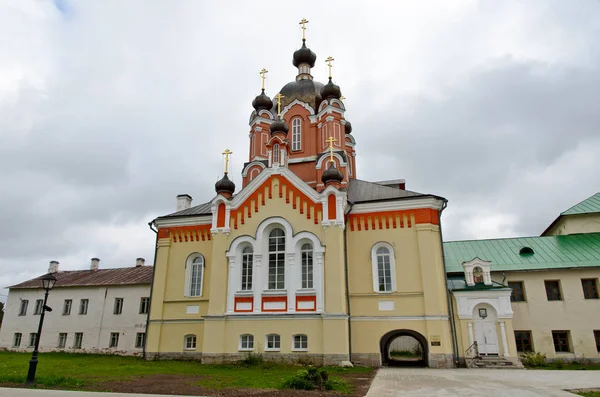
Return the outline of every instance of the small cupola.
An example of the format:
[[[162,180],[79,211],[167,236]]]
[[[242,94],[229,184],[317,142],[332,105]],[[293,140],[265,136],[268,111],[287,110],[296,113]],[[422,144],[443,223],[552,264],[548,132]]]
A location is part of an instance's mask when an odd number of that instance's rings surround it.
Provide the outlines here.
[[[329,80],[327,84],[321,88],[320,94],[323,99],[338,99],[342,96],[340,87],[333,83],[331,77],[329,77]]]
[[[215,186],[215,190],[217,194],[220,194],[228,198],[232,196],[235,190],[235,186],[234,182],[229,179],[228,176],[227,172],[225,172],[223,178],[216,182]]]
[[[265,94],[265,90],[263,89],[262,88],[261,94],[255,97],[256,98],[252,101],[252,105],[254,109],[258,112],[260,110],[271,110],[273,106],[273,103],[271,99]]]
[[[345,132],[346,134],[350,134],[352,131],[352,124],[347,120],[345,120]]]
[[[306,80],[304,79],[312,80],[312,76],[310,73],[311,69],[315,66],[317,55],[306,46],[306,37],[305,33],[306,29],[306,25],[309,21],[304,18],[300,21],[302,32],[302,47],[293,53],[293,65],[298,68],[298,74],[295,80]]]
[[[321,178],[322,182],[326,185],[329,183],[341,183],[343,179],[344,178],[342,173],[335,167],[335,163],[334,162],[330,162],[330,164],[328,168],[323,174]]]
[[[280,116],[278,119],[272,123],[270,125],[270,131],[271,135],[272,135],[278,132],[281,132],[286,135],[289,131],[289,127],[287,125],[284,120],[282,120]]]

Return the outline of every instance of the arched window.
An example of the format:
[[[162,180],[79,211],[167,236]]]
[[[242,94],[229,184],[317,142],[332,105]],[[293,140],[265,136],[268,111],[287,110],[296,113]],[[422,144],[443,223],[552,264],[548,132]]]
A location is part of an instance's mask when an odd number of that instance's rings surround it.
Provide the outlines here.
[[[280,153],[279,144],[274,144],[273,149],[273,163],[279,163],[280,159]]]
[[[483,271],[481,267],[478,266],[473,268],[473,277],[474,283],[484,283],[484,276]]]
[[[185,296],[195,297],[196,296],[202,296],[202,290],[204,270],[204,256],[197,254],[189,257],[186,266],[186,275]]]
[[[242,252],[242,264],[241,291],[252,291],[253,266],[253,251],[252,247],[245,247]]]
[[[301,261],[302,283],[302,289],[313,289],[313,248],[311,244],[303,244],[301,248]]]
[[[196,348],[196,335],[186,335],[184,338],[184,350],[195,350]]]
[[[299,118],[295,118],[292,122],[292,150],[294,151],[301,150],[301,119]]]
[[[266,339],[265,348],[266,351],[279,351],[280,349],[280,335],[276,334],[268,334],[270,335],[266,335]]]
[[[396,289],[395,272],[395,265],[393,248],[390,244],[382,242],[374,245],[371,252],[372,259],[373,281],[373,287],[375,292],[391,292]]]
[[[269,235],[268,248],[269,253],[268,288],[270,290],[284,289],[285,285],[285,234],[282,229],[276,228],[271,231]]]

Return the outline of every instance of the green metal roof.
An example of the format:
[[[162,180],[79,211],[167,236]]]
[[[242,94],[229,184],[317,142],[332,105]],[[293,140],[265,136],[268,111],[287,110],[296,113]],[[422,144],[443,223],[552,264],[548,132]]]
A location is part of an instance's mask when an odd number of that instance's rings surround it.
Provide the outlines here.
[[[600,212],[600,193],[597,193],[577,204],[565,211],[560,214],[562,215],[572,215],[581,214],[596,213]]]
[[[470,261],[476,257],[492,262],[491,271],[506,271],[555,269],[579,267],[600,267],[600,233],[590,233],[586,234],[575,234],[559,236],[550,236],[477,240],[447,242],[443,243],[447,273],[463,272],[462,263]],[[529,247],[535,252],[532,254],[520,254],[519,251],[525,247]]]

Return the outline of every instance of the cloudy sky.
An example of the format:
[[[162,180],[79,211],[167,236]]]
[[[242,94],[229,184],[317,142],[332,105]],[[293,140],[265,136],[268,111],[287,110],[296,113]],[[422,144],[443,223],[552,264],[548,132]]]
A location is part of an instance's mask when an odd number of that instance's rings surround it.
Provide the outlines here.
[[[250,103],[261,87],[258,72],[263,66],[270,70],[266,93],[273,95],[297,74],[290,57],[300,44],[299,19],[309,18],[308,45],[319,55],[313,74],[320,81],[326,80],[326,56],[335,57],[334,80],[342,87],[357,144],[358,176],[367,180],[406,178],[408,189],[442,195],[450,201],[443,218],[446,240],[537,235],[563,210],[600,190],[600,2],[596,1],[493,1],[337,1],[271,2],[0,0],[0,168],[0,288],[46,272],[48,260],[60,260],[62,269],[86,269],[90,257],[100,257],[104,267],[131,266],[139,255],[152,262],[154,235],[146,224],[157,216],[174,211],[176,194],[189,193],[197,204],[212,199],[214,183],[222,170],[220,151],[229,146],[233,151],[233,169],[239,171],[247,158]],[[241,185],[238,171],[233,181]]]

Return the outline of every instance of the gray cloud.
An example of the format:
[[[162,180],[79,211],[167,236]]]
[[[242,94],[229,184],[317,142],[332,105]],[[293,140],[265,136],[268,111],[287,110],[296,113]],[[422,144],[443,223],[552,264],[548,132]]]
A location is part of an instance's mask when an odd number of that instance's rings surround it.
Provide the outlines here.
[[[11,38],[0,42],[0,196],[0,288],[43,272],[49,260],[58,259],[64,268],[84,268],[92,255],[102,257],[104,266],[131,266],[138,255],[152,260],[154,236],[148,229],[147,221],[174,210],[176,193],[190,193],[197,203],[212,199],[214,182],[222,170],[220,153],[226,146],[234,150],[233,168],[240,170],[247,156],[247,124],[252,99],[259,89],[258,69],[270,69],[267,91],[271,96],[295,75],[290,56],[299,45],[297,21],[304,16],[310,20],[308,42],[319,58],[313,74],[322,82],[326,77],[325,56],[336,57],[334,76],[344,92],[357,143],[359,177],[366,179],[406,178],[410,189],[439,194],[451,200],[443,220],[447,239],[537,234],[562,210],[598,190],[599,117],[596,108],[600,98],[599,4],[591,0],[573,8],[560,1],[540,3],[504,2],[500,3],[446,2],[435,4],[384,2],[378,3],[314,2],[302,16],[294,6],[275,1],[259,8],[245,1],[210,5],[198,2],[43,2],[19,0],[0,5],[0,37]]]

